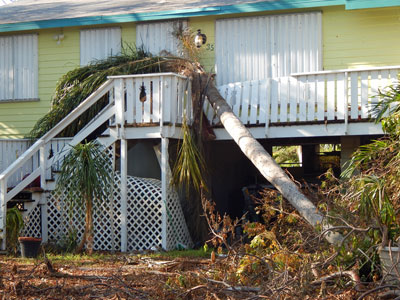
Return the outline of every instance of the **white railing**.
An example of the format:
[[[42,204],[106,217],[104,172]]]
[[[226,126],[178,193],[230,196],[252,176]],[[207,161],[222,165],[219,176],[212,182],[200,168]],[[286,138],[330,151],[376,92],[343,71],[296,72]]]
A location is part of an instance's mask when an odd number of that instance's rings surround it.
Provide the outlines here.
[[[5,223],[6,203],[14,197],[28,185],[40,176],[40,186],[46,190],[46,181],[48,173],[51,168],[57,168],[70,147],[76,145],[101,126],[106,123],[112,124],[119,128],[123,127],[128,124],[160,123],[161,127],[165,124],[174,125],[181,123],[185,113],[191,116],[191,96],[189,80],[185,77],[171,73],[158,73],[160,74],[121,76],[115,76],[111,77],[67,116],[23,153],[0,174],[0,227],[3,231],[3,250],[5,243]],[[53,139],[69,125],[77,119],[93,105],[108,95],[109,99],[109,104],[68,142],[61,147],[55,147]],[[140,101],[142,86],[146,94],[146,101]],[[21,172],[21,169],[25,169],[27,164],[31,166],[28,172]],[[8,184],[16,177],[16,184]],[[49,154],[52,148],[52,155]]]
[[[28,139],[0,139],[0,173],[2,172],[22,155],[32,145],[32,141]],[[8,179],[7,186],[9,188],[14,186],[18,183],[26,176],[39,166],[39,155],[34,155]],[[54,138],[46,146],[46,152],[48,155],[49,160],[53,160],[54,154],[61,153],[68,144],[71,139],[69,138]],[[57,162],[48,164],[46,165],[53,165],[52,170],[58,170],[61,164],[60,159]],[[52,175],[50,168],[47,171],[46,179],[50,179]]]
[[[240,118],[243,123],[248,125],[289,123],[343,121],[344,122],[367,119],[371,117],[371,108],[377,100],[374,96],[378,94],[378,90],[397,82],[400,66],[379,68],[361,69],[352,69],[299,74],[293,74],[289,77],[274,78],[263,80],[234,83],[220,86],[219,91],[231,106],[235,114]],[[215,125],[218,121],[207,102],[204,107],[208,117]]]
[[[159,74],[151,74],[120,76],[110,76],[109,78],[115,80],[116,84],[121,90],[125,90],[125,96],[126,104],[124,117],[126,124],[130,125],[151,124],[171,125],[182,124],[183,117],[185,113],[189,121],[192,115],[191,104],[191,86],[190,82],[186,77],[171,73],[161,73]]]

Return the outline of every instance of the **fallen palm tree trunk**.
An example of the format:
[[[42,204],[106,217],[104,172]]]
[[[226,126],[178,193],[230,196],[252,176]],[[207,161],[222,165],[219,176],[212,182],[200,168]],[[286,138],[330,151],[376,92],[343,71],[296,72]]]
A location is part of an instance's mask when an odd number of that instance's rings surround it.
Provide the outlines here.
[[[339,244],[343,239],[342,235],[336,232],[330,231],[331,226],[326,222],[324,222],[324,216],[318,212],[314,204],[302,193],[298,187],[287,175],[284,171],[258,141],[254,138],[250,132],[233,112],[231,108],[220,94],[214,84],[210,79],[208,75],[204,74],[201,79],[202,82],[208,82],[204,92],[221,122],[226,130],[238,145],[243,152],[266,179],[281,193],[283,197],[289,201],[308,223],[315,227],[321,226],[322,230],[327,232],[324,237],[332,244]]]

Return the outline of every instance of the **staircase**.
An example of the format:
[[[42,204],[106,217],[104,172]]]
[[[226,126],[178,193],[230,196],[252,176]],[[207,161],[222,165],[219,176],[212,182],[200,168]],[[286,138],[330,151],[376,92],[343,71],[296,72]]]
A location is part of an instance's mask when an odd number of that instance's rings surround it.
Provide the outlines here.
[[[55,189],[55,181],[58,169],[61,165],[64,158],[71,148],[101,128],[105,128],[96,139],[106,148],[114,144],[117,140],[121,139],[121,145],[126,142],[126,138],[134,138],[137,132],[137,138],[153,138],[168,137],[172,128],[181,125],[184,115],[190,115],[191,108],[190,89],[190,81],[185,77],[171,73],[118,76],[111,77],[67,116],[36,142],[5,170],[0,175],[0,233],[1,245],[0,250],[5,250],[6,242],[6,209],[17,206],[25,216],[40,204],[46,203],[49,193]],[[58,134],[104,97],[109,99],[108,104],[80,131],[61,147],[55,149],[51,146]],[[144,85],[147,92],[147,102],[140,101],[140,92]],[[28,176],[24,171],[28,165],[34,166]],[[16,185],[10,186],[11,179],[18,178]],[[39,181],[36,188],[29,187],[35,180]]]

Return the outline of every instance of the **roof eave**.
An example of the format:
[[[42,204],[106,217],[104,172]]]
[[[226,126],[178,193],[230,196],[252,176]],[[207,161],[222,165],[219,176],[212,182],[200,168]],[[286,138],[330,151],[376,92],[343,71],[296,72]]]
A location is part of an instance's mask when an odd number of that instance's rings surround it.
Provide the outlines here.
[[[151,21],[193,17],[215,15],[220,15],[240,13],[244,13],[293,9],[343,5],[345,4],[345,0],[290,0],[292,1],[268,2],[264,2],[212,7],[178,10],[155,12],[151,12],[124,14],[101,16],[95,16],[74,18],[43,20],[28,22],[24,22],[5,24],[0,24],[0,32],[8,32],[33,30],[52,28],[95,25],[147,21]]]

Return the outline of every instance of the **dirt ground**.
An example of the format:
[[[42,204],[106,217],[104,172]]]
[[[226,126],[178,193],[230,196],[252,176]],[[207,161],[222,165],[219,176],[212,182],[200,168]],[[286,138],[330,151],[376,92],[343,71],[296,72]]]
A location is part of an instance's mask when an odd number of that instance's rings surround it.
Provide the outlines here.
[[[207,292],[208,286],[199,284],[192,287],[198,277],[212,268],[210,259],[202,258],[176,258],[172,259],[152,258],[144,256],[136,256],[108,255],[97,258],[63,259],[49,257],[48,263],[43,259],[21,259],[6,257],[0,257],[0,299],[150,299],[209,299],[230,298],[229,291],[222,291],[228,287],[215,283],[215,291]],[[243,295],[232,295],[233,299],[247,298],[251,292],[244,292]]]
[[[290,288],[290,284],[282,278],[282,285],[279,296],[266,293],[270,288],[266,286],[231,286],[220,278],[224,276],[226,261],[217,257],[217,259],[193,257],[161,257],[141,255],[117,255],[71,256],[55,256],[49,255],[49,259],[25,259],[0,256],[0,299],[55,299],[170,299],[280,299],[299,299],[299,293]],[[305,299],[357,299],[360,294],[352,288],[343,289],[339,292],[334,290],[323,290],[321,285],[300,298]],[[375,298],[365,297],[369,300]]]

